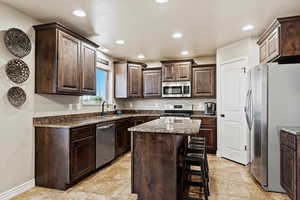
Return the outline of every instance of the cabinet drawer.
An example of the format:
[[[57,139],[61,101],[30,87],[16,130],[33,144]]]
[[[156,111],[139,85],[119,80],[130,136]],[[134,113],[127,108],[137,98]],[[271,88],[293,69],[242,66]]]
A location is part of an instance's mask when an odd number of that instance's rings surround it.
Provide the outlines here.
[[[94,136],[95,134],[95,126],[83,126],[85,127],[76,128],[72,129],[71,132],[71,141],[87,137]]]
[[[195,118],[193,117],[192,119],[196,119],[201,120],[201,127],[204,126],[208,126],[206,125],[211,126],[216,126],[216,118],[212,118],[208,117],[210,118],[200,117],[195,117]]]
[[[295,135],[282,131],[281,130],[280,136],[280,140],[281,144],[285,145],[295,150],[296,150],[296,139]]]

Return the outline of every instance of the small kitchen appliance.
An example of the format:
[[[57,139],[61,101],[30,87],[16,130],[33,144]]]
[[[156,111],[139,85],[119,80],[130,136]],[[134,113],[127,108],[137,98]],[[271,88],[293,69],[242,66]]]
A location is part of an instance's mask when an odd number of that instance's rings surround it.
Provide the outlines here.
[[[205,102],[205,114],[208,115],[215,115],[216,113],[216,103],[212,102]]]

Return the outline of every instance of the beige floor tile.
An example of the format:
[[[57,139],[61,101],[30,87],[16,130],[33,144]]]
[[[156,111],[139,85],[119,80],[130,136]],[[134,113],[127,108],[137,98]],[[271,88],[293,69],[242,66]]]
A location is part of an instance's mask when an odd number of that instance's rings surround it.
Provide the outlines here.
[[[97,172],[73,187],[65,191],[54,190],[40,187],[36,187],[12,199],[14,200],[137,200],[137,195],[131,193],[131,154],[126,154],[111,165]],[[209,155],[210,175],[210,187],[211,195],[208,200],[289,200],[288,196],[283,194],[265,192],[261,187],[257,185],[249,173],[249,168],[245,166],[217,157],[213,155]],[[190,192],[195,197],[203,196],[202,195],[198,188],[191,188]]]

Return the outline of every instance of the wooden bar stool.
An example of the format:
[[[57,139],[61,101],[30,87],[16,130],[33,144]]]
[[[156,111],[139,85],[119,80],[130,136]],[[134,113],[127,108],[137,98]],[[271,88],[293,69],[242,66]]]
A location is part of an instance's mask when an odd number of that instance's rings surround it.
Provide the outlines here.
[[[204,192],[205,200],[208,200],[208,196],[210,195],[208,181],[209,178],[208,173],[208,167],[206,149],[205,138],[197,141],[201,140],[201,144],[200,142],[196,145],[192,143],[191,144],[192,139],[192,137],[187,144],[184,151],[183,160],[183,187],[183,191],[185,191],[186,187],[196,186],[197,187],[204,190]],[[196,176],[200,177],[200,182],[191,180],[191,176]],[[190,197],[186,197],[185,200],[199,200],[196,198]],[[196,170],[191,167],[194,166],[200,167],[200,170]]]

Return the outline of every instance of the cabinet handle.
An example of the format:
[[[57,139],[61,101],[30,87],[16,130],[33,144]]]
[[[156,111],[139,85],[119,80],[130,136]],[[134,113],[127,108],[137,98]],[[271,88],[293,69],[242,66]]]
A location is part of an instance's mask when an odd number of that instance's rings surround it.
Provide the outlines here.
[[[223,118],[226,116],[223,114],[219,115]]]
[[[113,127],[113,125],[109,125],[105,126],[97,127],[97,130],[102,130],[107,129]]]
[[[180,78],[187,78],[187,76],[180,76]]]

